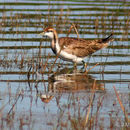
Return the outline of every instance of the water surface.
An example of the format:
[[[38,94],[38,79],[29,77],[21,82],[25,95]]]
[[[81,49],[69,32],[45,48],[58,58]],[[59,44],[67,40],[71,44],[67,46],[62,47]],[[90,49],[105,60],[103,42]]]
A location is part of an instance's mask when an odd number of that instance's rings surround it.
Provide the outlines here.
[[[10,2],[8,0],[0,1],[0,81],[0,125],[1,129],[57,129],[73,129],[94,128],[92,129],[128,128],[129,124],[125,120],[125,116],[117,99],[113,86],[115,87],[119,94],[120,99],[129,118],[130,110],[129,94],[130,86],[130,44],[129,46],[130,38],[130,1],[113,1],[109,0],[105,1],[101,0],[78,1],[80,0],[72,1],[50,1],[38,0],[40,1],[30,0],[22,1],[18,0],[14,0]],[[72,71],[73,64],[59,59],[57,59],[55,65],[54,62],[56,58],[50,48],[50,40],[37,35],[47,26],[53,26],[61,37],[67,35],[69,29],[73,23],[76,25],[80,38],[90,39],[105,38],[113,32],[115,41],[110,44],[109,47],[94,53],[90,59],[86,57],[85,62],[88,62],[87,70],[89,70],[87,74],[81,71],[82,65],[77,66],[78,71]],[[71,37],[78,37],[73,29],[69,35]],[[90,110],[89,119],[87,122],[87,117],[91,100],[93,98]],[[40,42],[42,43],[41,49],[39,49]],[[95,66],[98,62],[100,65]],[[39,54],[39,50],[41,50],[41,54]],[[39,70],[39,65],[42,69]]]

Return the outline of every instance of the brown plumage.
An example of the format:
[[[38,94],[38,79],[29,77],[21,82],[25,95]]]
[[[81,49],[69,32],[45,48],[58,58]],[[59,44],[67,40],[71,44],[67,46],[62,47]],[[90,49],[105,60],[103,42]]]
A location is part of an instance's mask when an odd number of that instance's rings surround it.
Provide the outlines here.
[[[62,50],[66,51],[66,52],[77,56],[78,57],[85,57],[92,54],[97,51],[103,48],[108,46],[108,39],[106,38],[107,39],[95,40],[87,40],[75,38],[65,37],[61,37],[63,38],[59,38],[59,44],[62,48]]]
[[[52,40],[51,46],[54,53],[56,54],[60,53],[60,57],[66,60],[67,60],[78,63],[78,62],[82,62],[84,58],[105,47],[107,47],[109,42],[112,41],[113,41],[112,34],[106,38],[105,39],[93,40],[87,40],[78,38],[68,37],[64,37],[58,38],[57,32],[52,28],[48,27],[50,28],[46,28],[43,33],[40,34],[43,35],[50,37]]]

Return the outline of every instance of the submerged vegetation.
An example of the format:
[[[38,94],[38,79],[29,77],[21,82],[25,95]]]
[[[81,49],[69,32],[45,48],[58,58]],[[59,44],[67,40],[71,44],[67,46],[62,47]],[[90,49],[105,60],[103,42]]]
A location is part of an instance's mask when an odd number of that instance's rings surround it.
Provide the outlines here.
[[[121,1],[101,0],[94,1],[90,0],[86,1],[73,0],[69,1],[39,1],[31,0],[27,2],[18,2],[20,1],[9,2],[5,0],[5,2],[0,2],[1,9],[0,22],[0,72],[0,129],[70,129],[74,129],[78,130],[83,129],[129,129],[130,125],[129,97],[130,81],[130,47],[129,43],[130,39],[130,8],[129,10],[130,2],[125,0]],[[58,56],[54,56],[50,48],[50,39],[42,38],[38,35],[46,26],[52,26],[57,30],[59,35],[66,36],[80,37],[87,39],[102,38],[113,32],[115,41],[107,48],[94,54],[89,58],[85,59],[87,64],[84,70],[81,69],[82,65],[78,65],[77,70],[72,69],[74,64],[58,59]],[[77,30],[77,33],[74,28],[70,29],[73,24]]]

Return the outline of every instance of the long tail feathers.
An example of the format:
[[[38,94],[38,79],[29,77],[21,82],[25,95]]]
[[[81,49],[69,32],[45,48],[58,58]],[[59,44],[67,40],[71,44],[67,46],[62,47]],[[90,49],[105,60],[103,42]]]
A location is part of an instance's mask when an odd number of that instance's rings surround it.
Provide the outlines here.
[[[102,42],[104,43],[115,40],[113,38],[113,34],[111,34],[106,38],[102,39]]]

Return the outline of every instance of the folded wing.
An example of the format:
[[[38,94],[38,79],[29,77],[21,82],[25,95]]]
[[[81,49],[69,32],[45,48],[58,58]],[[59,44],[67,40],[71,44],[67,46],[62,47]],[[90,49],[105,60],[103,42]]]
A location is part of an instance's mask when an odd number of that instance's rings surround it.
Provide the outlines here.
[[[74,38],[69,37],[65,37],[63,38],[59,38],[59,42],[61,47],[63,51],[65,51],[70,54],[76,55],[78,57],[84,57],[90,55],[95,52],[101,49],[102,48],[107,47],[108,45],[109,39],[105,38],[107,39],[93,40],[89,40]]]

